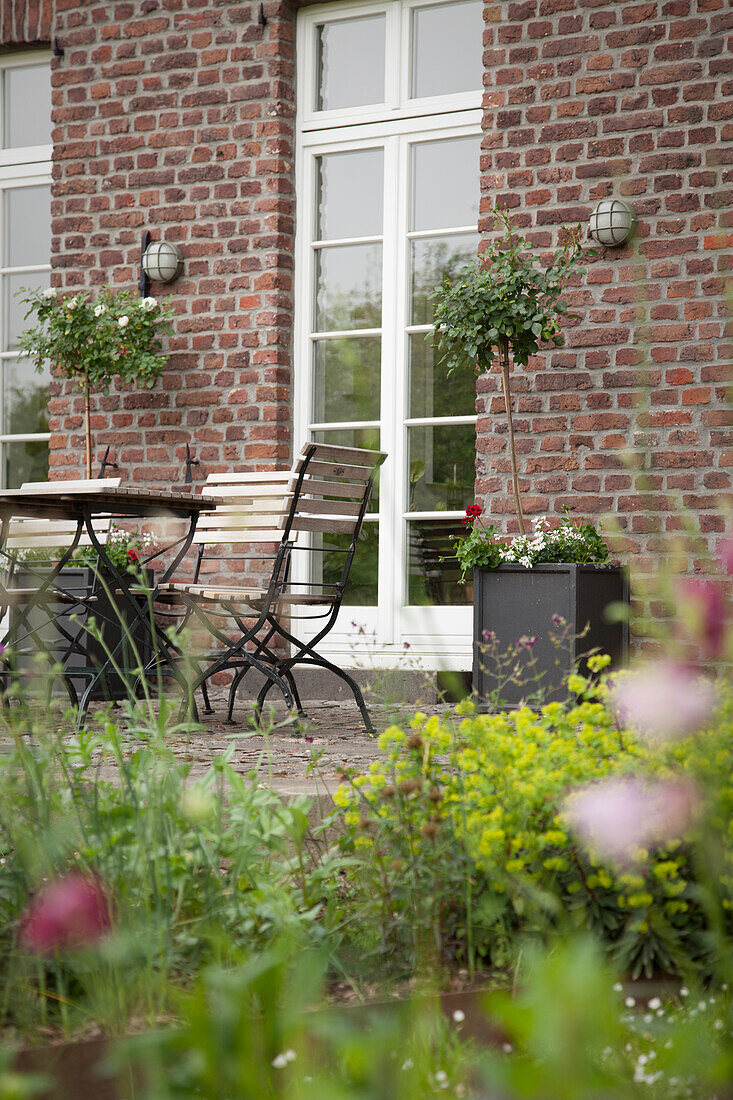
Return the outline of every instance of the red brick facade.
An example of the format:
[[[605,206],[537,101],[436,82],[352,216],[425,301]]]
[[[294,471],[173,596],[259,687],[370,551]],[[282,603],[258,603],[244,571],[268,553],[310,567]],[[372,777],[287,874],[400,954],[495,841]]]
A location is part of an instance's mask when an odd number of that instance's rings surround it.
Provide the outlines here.
[[[644,556],[655,547],[649,532],[673,530],[680,520],[668,508],[673,494],[699,515],[702,531],[713,536],[724,530],[720,495],[730,490],[732,455],[726,399],[733,361],[724,281],[730,274],[733,237],[733,13],[727,0],[656,0],[612,4],[597,0],[527,0],[485,6],[485,133],[482,172],[484,214],[496,200],[511,207],[518,225],[537,246],[554,245],[558,223],[585,223],[597,200],[617,196],[633,204],[640,223],[634,246],[599,250],[567,297],[581,318],[567,333],[566,347],[536,357],[513,381],[525,504],[529,512],[556,512],[563,504],[582,513],[613,512],[636,553]],[[506,516],[514,511],[508,484],[509,462],[499,376],[487,375],[479,381],[478,494],[489,513]],[[636,450],[636,464],[622,458]]]
[[[265,4],[267,25],[257,23],[259,4],[222,2],[56,0],[55,32],[66,53],[54,65],[54,181],[52,261],[57,285],[68,291],[108,283],[127,288],[137,283],[142,232],[178,243],[185,259],[184,275],[170,288],[179,316],[164,377],[151,393],[132,390],[97,398],[95,445],[99,453],[109,444],[123,478],[166,485],[183,479],[185,444],[190,442],[199,461],[198,478],[215,468],[285,464],[289,462],[294,195],[294,19],[290,4],[272,0]],[[57,386],[51,401],[51,477],[73,476],[79,471],[82,446],[82,404]],[[166,288],[153,286],[152,292],[166,297]]]
[[[731,370],[724,291],[733,240],[733,15],[728,0],[528,0],[485,4],[485,135],[482,168],[482,230],[489,231],[488,207],[497,200],[509,205],[530,239],[550,249],[561,222],[585,222],[598,199],[616,195],[632,202],[640,221],[634,247],[598,251],[568,296],[581,318],[568,333],[567,347],[541,355],[514,377],[518,438],[527,511],[555,512],[564,504],[583,513],[613,511],[642,560],[654,546],[651,531],[676,525],[664,497],[678,492],[713,539],[723,529],[719,495],[730,490],[731,450],[726,392]],[[259,3],[233,0],[56,0],[52,31],[66,52],[54,61],[53,281],[62,289],[136,285],[142,231],[179,243],[185,259],[184,275],[171,289],[179,314],[168,367],[152,392],[119,391],[97,399],[97,454],[109,444],[124,479],[165,485],[181,480],[187,441],[200,459],[197,480],[214,468],[288,463],[291,449],[292,294],[294,222],[295,2],[265,0],[266,26],[258,23]],[[496,375],[479,380],[477,492],[488,512],[513,524],[503,403]],[[52,401],[51,477],[79,474],[83,450],[81,402],[56,384]],[[50,38],[48,2],[2,0],[2,42]],[[644,442],[650,447],[645,479],[621,457]],[[641,380],[649,407],[636,407]]]
[[[13,47],[21,45],[36,45],[40,43],[48,44],[51,40],[52,12],[52,0],[0,0],[0,47]]]

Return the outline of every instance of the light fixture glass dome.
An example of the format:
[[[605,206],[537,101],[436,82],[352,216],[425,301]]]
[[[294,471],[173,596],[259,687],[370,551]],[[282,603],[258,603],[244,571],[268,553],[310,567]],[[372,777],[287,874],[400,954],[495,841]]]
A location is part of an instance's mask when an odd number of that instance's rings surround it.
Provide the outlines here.
[[[172,282],[181,273],[183,266],[183,261],[180,251],[175,244],[165,241],[157,241],[149,244],[142,258],[143,269],[150,280],[154,282],[165,283]]]
[[[599,243],[608,247],[618,247],[626,243],[633,234],[636,226],[636,217],[632,207],[621,199],[607,199],[600,201],[590,216],[589,225],[590,235]]]

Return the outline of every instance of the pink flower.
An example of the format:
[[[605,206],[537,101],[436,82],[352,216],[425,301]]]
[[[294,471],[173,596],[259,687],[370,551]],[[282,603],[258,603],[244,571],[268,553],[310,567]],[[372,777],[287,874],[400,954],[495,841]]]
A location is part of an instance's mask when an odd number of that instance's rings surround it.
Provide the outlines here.
[[[706,725],[717,704],[717,694],[713,684],[688,667],[661,660],[644,668],[618,677],[611,691],[610,704],[620,725],[632,728],[649,740],[682,738],[699,730]]]
[[[704,656],[713,658],[721,656],[725,643],[727,619],[726,601],[721,586],[710,579],[688,578],[680,582],[678,588],[678,604],[680,613],[690,633],[700,644]]]
[[[23,946],[39,954],[48,954],[54,951],[75,946],[84,946],[97,941],[107,933],[112,925],[108,898],[99,880],[78,872],[73,872],[44,886],[31,900],[21,921],[20,941]]]
[[[648,782],[632,776],[593,783],[570,794],[564,803],[564,812],[572,826],[584,843],[594,854],[621,865],[628,865],[638,860],[641,851],[683,836],[699,815],[701,800],[697,787],[689,780],[663,780]]]

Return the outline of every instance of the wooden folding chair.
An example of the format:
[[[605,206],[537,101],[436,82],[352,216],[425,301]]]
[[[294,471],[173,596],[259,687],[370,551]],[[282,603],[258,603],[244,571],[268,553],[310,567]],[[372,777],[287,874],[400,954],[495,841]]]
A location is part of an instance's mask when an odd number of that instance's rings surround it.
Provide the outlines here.
[[[271,686],[279,687],[289,708],[303,712],[292,669],[301,664],[317,665],[333,672],[349,684],[368,730],[374,730],[360,689],[351,676],[318,653],[316,648],[333,626],[338,615],[377,470],[386,457],[385,453],[309,442],[292,472],[265,473],[252,483],[252,475],[240,475],[239,489],[233,481],[206,484],[210,495],[222,496],[225,488],[232,502],[219,506],[200,520],[196,536],[202,548],[192,583],[169,583],[160,596],[186,608],[185,622],[193,619],[205,627],[223,648],[207,662],[200,661],[194,690],[215,674],[228,669],[235,673],[230,691],[228,717],[230,721],[237,689],[250,668],[258,669],[266,679],[255,706],[258,715]],[[272,563],[266,585],[232,583],[233,561],[232,548],[259,547],[264,550],[269,543]],[[340,554],[344,560],[334,579],[325,580],[317,559],[328,553]],[[299,639],[289,617],[322,620],[311,639]],[[304,581],[292,580],[293,555],[298,551],[308,555],[311,566]],[[344,546],[325,547],[322,535],[339,534]],[[283,655],[275,649],[278,637],[291,645],[291,654]],[[239,635],[233,641],[224,627],[233,623]],[[221,546],[230,547],[230,557],[221,560]],[[223,581],[215,581],[213,574],[224,575]]]

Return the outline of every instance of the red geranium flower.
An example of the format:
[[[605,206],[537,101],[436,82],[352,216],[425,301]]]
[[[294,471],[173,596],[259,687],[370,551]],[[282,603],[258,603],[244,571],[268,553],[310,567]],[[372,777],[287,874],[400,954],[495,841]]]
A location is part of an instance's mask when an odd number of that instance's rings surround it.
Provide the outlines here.
[[[129,558],[131,562],[138,562],[140,559],[138,554],[135,549],[130,548],[127,552]]]
[[[476,505],[469,505],[466,510],[466,514],[462,522],[464,524],[472,524],[481,514],[482,510],[480,506]]]

